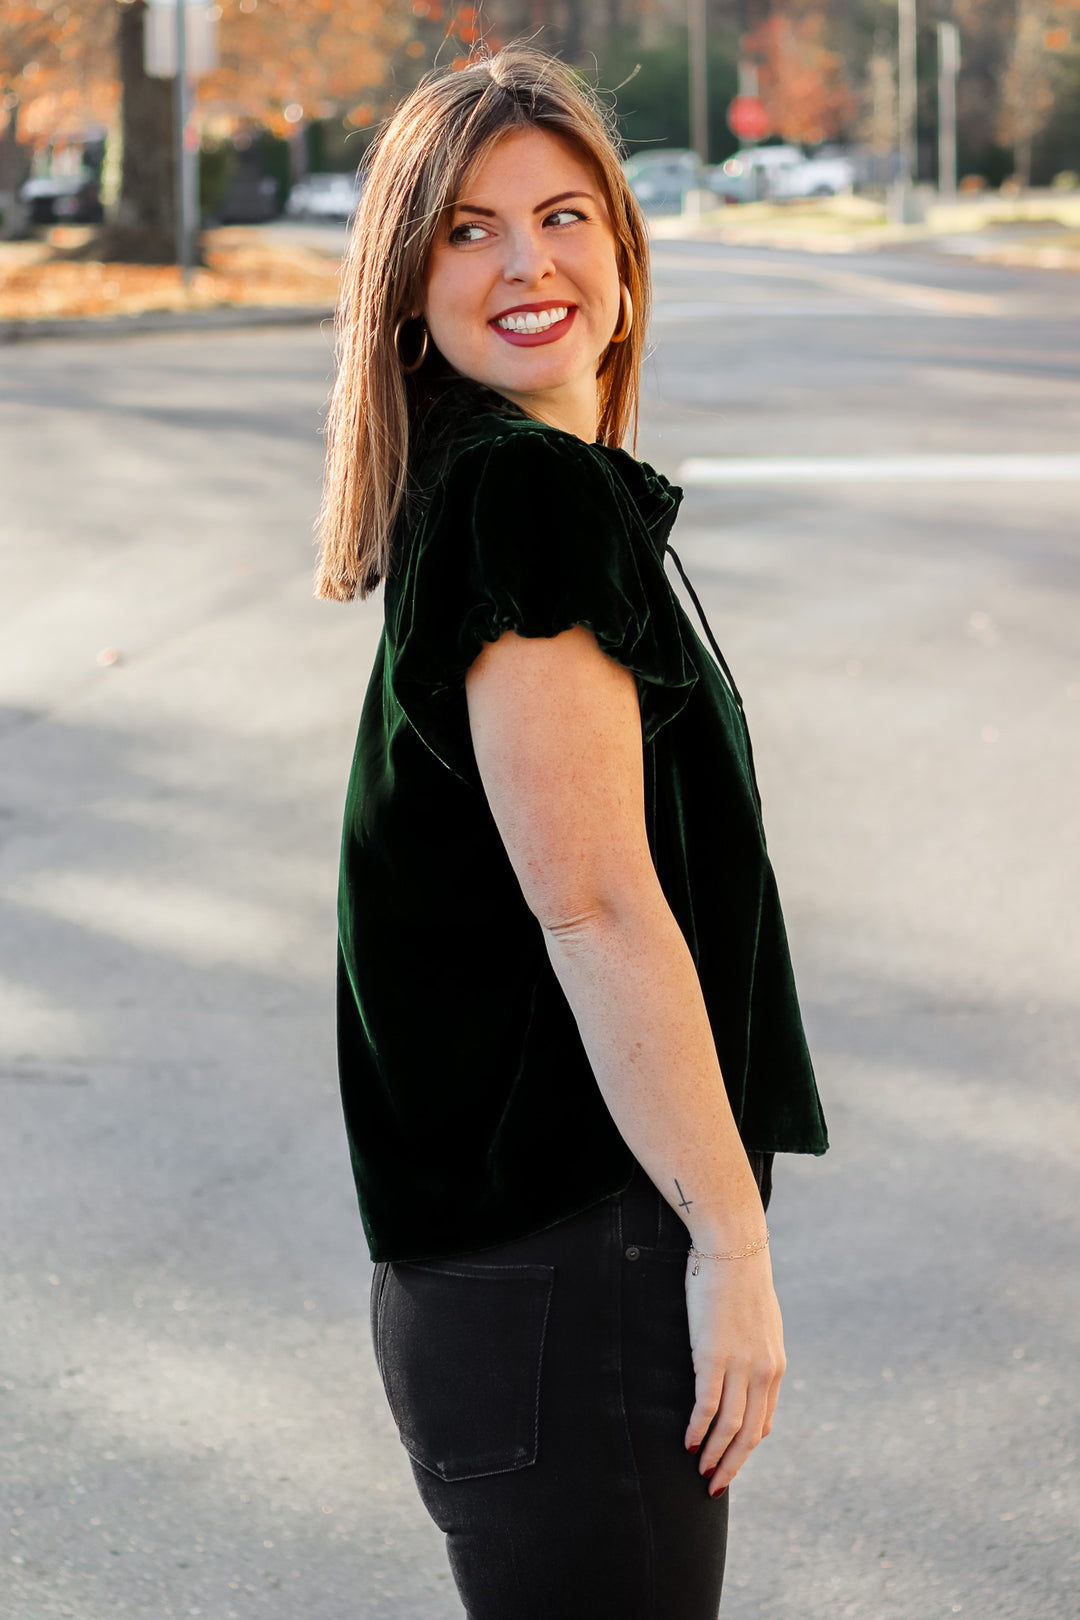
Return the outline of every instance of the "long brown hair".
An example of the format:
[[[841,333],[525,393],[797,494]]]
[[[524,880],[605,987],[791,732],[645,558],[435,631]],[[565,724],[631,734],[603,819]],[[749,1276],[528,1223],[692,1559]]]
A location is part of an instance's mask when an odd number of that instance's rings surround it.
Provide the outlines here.
[[[534,48],[517,44],[459,70],[431,75],[405,99],[383,131],[373,154],[345,262],[336,322],[338,370],[329,408],[325,487],[319,527],[322,547],[315,594],[342,602],[373,591],[389,570],[392,530],[407,485],[410,421],[427,368],[405,375],[394,338],[399,322],[422,304],[428,261],[439,226],[470,171],[506,134],[534,126],[571,140],[594,167],[604,193],[615,241],[618,272],[632,299],[634,318],[629,338],[607,349],[599,370],[599,440],[618,447],[637,423],[638,385],[650,299],[647,236],[644,221],[621,168],[616,141],[606,109],[565,66]]]

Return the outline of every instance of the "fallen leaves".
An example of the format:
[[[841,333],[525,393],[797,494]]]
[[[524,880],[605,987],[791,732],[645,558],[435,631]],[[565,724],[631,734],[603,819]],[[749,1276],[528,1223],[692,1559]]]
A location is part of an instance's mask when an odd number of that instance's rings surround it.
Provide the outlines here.
[[[98,318],[162,311],[186,311],[225,306],[269,306],[324,307],[337,302],[340,261],[301,243],[273,240],[254,227],[234,226],[204,233],[205,266],[194,270],[186,287],[178,267],[80,261],[56,256],[56,243],[5,244],[0,254],[0,319],[12,321],[70,318]]]

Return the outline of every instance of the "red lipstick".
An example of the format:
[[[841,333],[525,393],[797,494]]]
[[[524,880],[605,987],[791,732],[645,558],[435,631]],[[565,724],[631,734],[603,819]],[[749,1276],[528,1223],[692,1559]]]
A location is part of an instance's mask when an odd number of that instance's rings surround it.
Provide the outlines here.
[[[525,347],[537,346],[555,341],[566,333],[572,324],[576,313],[576,306],[559,300],[549,300],[544,302],[521,304],[507,308],[491,319],[488,324],[498,336],[514,346]],[[567,313],[565,317],[542,330],[532,331],[509,330],[499,325],[499,321],[509,316],[547,311],[566,307]]]

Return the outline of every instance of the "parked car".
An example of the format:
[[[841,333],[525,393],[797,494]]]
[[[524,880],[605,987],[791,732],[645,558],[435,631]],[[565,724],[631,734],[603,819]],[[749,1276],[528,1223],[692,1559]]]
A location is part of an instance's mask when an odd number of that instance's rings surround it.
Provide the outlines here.
[[[25,182],[19,191],[20,199],[27,209],[28,224],[47,225],[58,223],[78,223],[97,224],[102,222],[104,217],[97,179],[84,175],[34,178]]]
[[[359,200],[361,188],[358,179],[351,173],[313,173],[305,176],[292,187],[286,205],[286,214],[295,219],[327,221],[336,220],[347,222],[352,218]]]
[[[832,196],[852,190],[856,179],[855,166],[846,157],[818,155],[804,158],[799,164],[781,167],[770,173],[771,194],[778,198],[799,198]]]
[[[711,188],[732,202],[745,202],[759,200],[773,195],[774,178],[782,171],[793,169],[805,161],[799,148],[789,145],[776,145],[740,149],[731,157],[710,171],[709,180]]]
[[[806,157],[798,147],[790,145],[774,145],[742,149],[709,173],[709,185],[719,194],[731,201],[742,202],[832,195],[852,189],[856,176],[855,166],[845,157],[837,155]]]
[[[681,212],[686,191],[706,188],[708,184],[706,172],[694,151],[685,149],[655,149],[636,154],[623,164],[624,173],[636,198],[647,212]]]
[[[241,169],[233,175],[224,197],[212,216],[217,224],[252,224],[263,223],[276,217],[279,213],[277,181],[273,177]]]

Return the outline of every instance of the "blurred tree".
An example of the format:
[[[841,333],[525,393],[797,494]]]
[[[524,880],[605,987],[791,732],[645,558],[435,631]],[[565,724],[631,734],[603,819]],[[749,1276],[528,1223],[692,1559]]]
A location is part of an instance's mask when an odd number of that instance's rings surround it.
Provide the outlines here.
[[[860,134],[874,154],[884,159],[896,149],[898,124],[896,69],[895,53],[881,37],[867,64],[867,83]]]
[[[1033,177],[1037,183],[1047,183],[1063,172],[1075,175],[1080,171],[1080,0],[1074,0],[1070,7],[1060,7],[1055,18],[1055,28],[1069,31],[1069,39],[1059,42],[1057,81],[1055,89],[1055,108],[1050,122],[1035,140],[1033,155]],[[1067,15],[1068,9],[1073,12],[1072,18]]]
[[[867,62],[864,80],[858,98],[860,113],[857,134],[872,155],[872,168],[869,172],[874,185],[887,184],[894,176],[895,155],[898,143],[898,96],[896,50],[894,42],[881,31],[875,38],[873,51]]]
[[[1059,69],[1058,53],[1070,43],[1070,29],[1060,21],[1063,8],[1053,0],[1020,0],[1013,43],[1001,88],[1001,105],[998,132],[1001,144],[1012,149],[1014,156],[1014,179],[1023,190],[1031,184],[1033,141],[1049,124],[1054,108]]]
[[[442,8],[415,4],[410,9],[396,0],[223,0],[219,7],[219,68],[199,81],[197,106],[220,129],[255,121],[280,136],[294,136],[302,122],[353,113],[355,128],[371,122],[385,110],[389,92],[392,97],[397,68],[413,60],[405,53],[414,36],[414,15]]]
[[[586,71],[589,82],[596,82],[603,99],[614,104],[619,132],[631,152],[653,148],[686,148],[689,143],[689,83],[686,23],[665,25],[652,30],[649,46],[643,50],[637,30],[630,25],[614,33],[596,67],[589,63]],[[738,143],[726,124],[726,111],[737,90],[738,39],[733,27],[711,26],[708,41],[709,77],[709,158],[715,163],[736,150]]]
[[[171,262],[175,256],[174,227],[173,83],[147,77],[143,67],[144,0],[74,0],[69,4],[40,0],[4,0],[0,20],[0,86],[8,112],[9,143],[14,144],[23,83],[33,84],[33,112],[38,135],[54,124],[64,98],[85,111],[97,106],[103,123],[120,106],[121,181],[114,215],[87,253],[145,262]],[[223,0],[218,6],[220,67],[197,82],[196,118],[217,142],[238,130],[264,127],[281,136],[295,136],[309,119],[344,116],[355,130],[374,123],[423,67],[407,49],[414,39],[415,14],[442,15],[439,4],[415,1],[410,12],[396,0]],[[450,8],[439,37],[480,38],[473,9]]]
[[[3,142],[0,146],[0,197],[4,212],[3,235],[18,235],[24,228],[23,212],[18,201],[18,189],[28,172],[30,149],[34,143],[76,137],[91,123],[106,124],[115,107],[117,88],[109,51],[109,26],[113,0],[82,0],[78,5],[49,0],[4,0],[0,9],[0,105],[5,113]]]
[[[995,184],[1009,171],[1010,158],[998,142],[998,132],[1001,86],[1016,25],[1018,0],[952,0],[952,18],[961,32],[961,67],[957,90],[958,136],[961,173],[979,173]]]
[[[855,116],[855,100],[846,80],[844,59],[826,45],[827,17],[823,0],[774,0],[773,12],[743,39],[743,55],[758,63],[759,93],[771,117],[773,128],[787,140],[816,145],[839,135]]]

